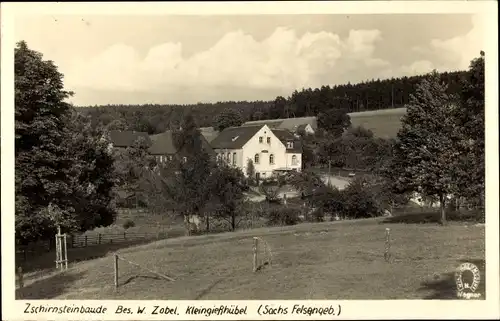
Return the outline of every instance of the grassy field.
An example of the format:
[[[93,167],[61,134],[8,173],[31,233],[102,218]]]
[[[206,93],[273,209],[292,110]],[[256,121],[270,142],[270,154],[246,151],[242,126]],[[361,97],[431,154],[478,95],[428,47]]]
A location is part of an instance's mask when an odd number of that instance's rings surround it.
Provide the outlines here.
[[[372,131],[376,137],[388,139],[389,138],[395,138],[401,126],[401,117],[406,114],[406,108],[397,108],[393,109],[349,113],[353,127],[361,126]]]
[[[119,289],[115,292],[113,284],[113,260],[112,251],[103,257],[89,261],[73,264],[67,272],[55,274],[34,282],[27,282],[24,288],[16,292],[16,297],[30,299],[250,299],[455,299],[454,271],[462,261],[474,262],[483,273],[479,291],[484,295],[484,226],[464,223],[452,223],[444,228],[435,224],[383,224],[383,218],[354,221],[346,221],[322,223],[306,223],[294,226],[271,228],[260,228],[246,231],[169,239],[116,251],[121,257],[175,278],[175,282],[167,281],[120,260]],[[272,253],[272,263],[256,273],[252,272],[252,236],[259,236],[268,243]],[[384,262],[385,227],[390,227],[392,232],[392,263]]]

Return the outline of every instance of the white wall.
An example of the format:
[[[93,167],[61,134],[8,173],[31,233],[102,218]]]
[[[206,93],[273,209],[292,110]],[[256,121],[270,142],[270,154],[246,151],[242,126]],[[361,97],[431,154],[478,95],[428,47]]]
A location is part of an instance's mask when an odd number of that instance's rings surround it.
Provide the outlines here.
[[[218,156],[223,153],[227,158],[227,152],[231,155],[230,164],[233,164],[233,153],[236,153],[236,162],[235,166],[239,167],[243,172],[246,177],[246,174],[248,159],[252,159],[254,162],[255,172],[260,174],[262,178],[268,178],[273,174],[273,170],[280,168],[288,168],[300,171],[302,166],[302,157],[301,153],[286,153],[286,149],[284,145],[274,134],[268,126],[263,126],[243,147],[242,149],[214,149]],[[294,154],[297,159],[297,164],[292,165],[292,158]],[[259,163],[255,163],[254,158],[257,153],[259,156]],[[274,157],[274,164],[270,164],[270,157],[271,153]],[[259,137],[262,137],[262,143],[259,142]],[[270,138],[270,144],[267,143],[267,138]],[[267,152],[261,152],[267,150]]]
[[[273,174],[273,170],[282,167],[286,167],[287,161],[285,153],[286,149],[282,142],[274,135],[268,126],[264,126],[243,146],[244,172],[246,175],[246,166],[249,158],[254,161],[255,172],[260,174],[261,178],[265,178],[269,177]],[[274,154],[274,164],[270,164],[269,156]],[[257,164],[254,160],[255,154],[259,154],[259,163]],[[262,137],[263,142],[259,144],[259,137]],[[268,136],[270,139],[270,144],[267,143]],[[263,153],[262,150],[267,150],[267,153]]]
[[[300,153],[286,153],[285,155],[286,165],[282,167],[285,167],[295,169],[298,171],[300,171],[302,167],[302,154]],[[293,156],[295,156],[297,161],[295,165],[293,162]]]
[[[218,154],[216,155],[224,154],[226,162],[227,162],[228,158],[227,157],[228,152],[230,155],[230,160],[229,164],[241,168],[239,169],[243,169],[243,165],[244,165],[242,156],[243,152],[241,149],[214,149],[214,151]],[[236,155],[236,164],[233,163],[233,157],[235,153]]]

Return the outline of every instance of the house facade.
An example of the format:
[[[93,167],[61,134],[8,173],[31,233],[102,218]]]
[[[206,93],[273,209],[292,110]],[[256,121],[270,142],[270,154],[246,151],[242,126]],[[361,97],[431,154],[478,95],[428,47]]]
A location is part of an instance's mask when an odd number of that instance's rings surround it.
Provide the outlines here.
[[[247,126],[226,128],[210,143],[216,154],[218,159],[241,169],[246,176],[248,176],[247,167],[249,160],[253,162],[256,179],[265,179],[279,173],[293,170],[300,171],[302,166],[302,148],[299,141],[289,131],[283,130],[274,130],[265,125],[259,125],[255,126]]]

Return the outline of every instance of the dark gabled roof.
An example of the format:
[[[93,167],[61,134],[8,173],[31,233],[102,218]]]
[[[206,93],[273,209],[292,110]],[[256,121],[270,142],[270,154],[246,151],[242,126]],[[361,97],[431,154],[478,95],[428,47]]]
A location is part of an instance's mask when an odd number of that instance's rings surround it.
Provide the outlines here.
[[[109,137],[114,147],[129,147],[133,146],[134,142],[141,137],[147,142],[145,143],[149,145],[152,143],[147,132],[125,131],[113,130],[109,132]]]
[[[172,155],[177,153],[177,150],[174,144],[173,136],[171,131],[169,130],[163,133],[154,135],[151,136],[152,145],[149,149],[149,153],[152,155]],[[210,145],[204,136],[200,134],[202,142],[202,147],[209,155],[213,155],[214,152]],[[181,155],[184,153],[180,150],[179,154]]]
[[[153,155],[165,155],[176,154],[176,149],[173,140],[172,132],[170,130],[163,133],[158,134],[150,136],[153,145],[149,149],[149,153]]]
[[[243,147],[264,125],[259,125],[257,126],[231,127],[223,130],[219,134],[210,144],[214,149],[239,149]]]
[[[272,129],[273,134],[285,145],[287,154],[288,153],[302,153],[302,145],[300,140],[296,138],[294,134],[293,134],[289,131],[285,129]],[[293,147],[291,148],[287,148],[287,142],[289,142],[290,141],[294,142],[293,143]]]

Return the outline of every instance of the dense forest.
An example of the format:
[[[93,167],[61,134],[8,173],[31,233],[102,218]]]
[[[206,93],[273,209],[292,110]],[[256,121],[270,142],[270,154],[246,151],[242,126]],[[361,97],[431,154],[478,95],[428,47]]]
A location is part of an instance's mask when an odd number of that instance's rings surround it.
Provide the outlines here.
[[[425,76],[417,76],[368,81],[356,84],[349,84],[334,86],[324,86],[320,88],[296,90],[287,98],[279,96],[273,101],[228,101],[213,103],[201,103],[190,105],[161,105],[157,104],[88,106],[77,108],[84,114],[90,116],[93,126],[97,127],[99,125],[112,129],[143,131],[153,134],[177,127],[186,112],[190,111],[199,127],[212,126],[216,116],[223,111],[229,109],[239,112],[245,121],[252,120],[310,116],[316,116],[319,112],[334,108],[341,108],[350,112],[354,112],[402,107],[410,101],[410,95],[414,93],[415,87]],[[448,85],[448,93],[452,94],[460,92],[462,80],[466,73],[464,70],[459,72],[446,72],[440,74],[441,80]]]

